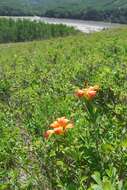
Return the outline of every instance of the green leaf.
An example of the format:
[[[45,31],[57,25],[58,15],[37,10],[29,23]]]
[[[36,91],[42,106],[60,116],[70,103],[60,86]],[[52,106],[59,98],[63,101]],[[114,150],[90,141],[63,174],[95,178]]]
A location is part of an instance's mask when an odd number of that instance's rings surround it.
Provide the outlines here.
[[[127,148],[127,139],[123,140],[121,144],[122,148]]]
[[[113,146],[111,144],[105,143],[107,144],[102,144],[102,147],[103,151],[108,152],[110,152],[114,150]]]
[[[7,184],[2,184],[4,185],[0,185],[0,190],[5,190],[9,189],[9,185]]]
[[[111,182],[108,180],[106,181],[104,181],[103,184],[103,190],[115,190],[112,186]]]
[[[100,173],[98,172],[94,172],[94,175],[93,173],[92,177],[96,182],[97,184],[102,185]]]
[[[121,181],[119,181],[118,186],[118,190],[123,190],[123,182]]]
[[[56,165],[62,167],[63,169],[64,165],[63,161],[60,161],[60,160],[56,162]]]
[[[101,186],[99,185],[94,184],[94,186],[93,184],[90,190],[103,190]]]

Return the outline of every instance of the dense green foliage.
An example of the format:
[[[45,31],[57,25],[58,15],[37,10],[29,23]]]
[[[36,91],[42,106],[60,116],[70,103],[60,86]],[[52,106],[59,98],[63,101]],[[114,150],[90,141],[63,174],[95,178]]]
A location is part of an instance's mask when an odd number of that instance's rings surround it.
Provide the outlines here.
[[[108,0],[60,0],[62,1],[54,0],[0,0],[0,15],[17,15],[15,16],[24,15],[35,15],[44,16],[66,18],[72,18],[88,20],[99,20],[115,22],[127,23],[127,1],[125,0],[112,0],[114,1]]]
[[[87,20],[98,21],[102,21],[118,23],[127,24],[127,9],[123,9],[103,10],[97,10],[94,8],[89,8],[78,11],[62,9],[63,10],[59,9],[55,8],[57,9],[50,10],[45,13],[46,14],[40,15],[43,16],[51,17],[62,18],[67,18],[78,19]]]
[[[127,188],[127,124],[127,60],[127,28],[114,30],[93,34],[85,35],[77,34],[79,35],[39,42],[0,45],[0,189],[5,190],[27,189],[36,190],[56,189],[67,190],[82,190],[86,189],[95,190],[126,190]],[[90,85],[98,84],[101,89],[97,96],[92,103],[94,108],[91,122],[88,117],[84,103],[75,98],[74,93],[78,87],[82,88],[85,80]],[[64,115],[74,123],[74,128],[68,132],[65,136],[52,136],[49,140],[45,140],[43,134],[49,127],[49,126],[55,119]]]
[[[7,19],[0,19],[0,43],[11,42],[19,42],[36,40],[43,39],[48,39],[53,37],[66,36],[68,35],[77,33],[77,31],[72,27],[68,27],[64,25],[60,24],[59,25],[49,24],[41,22],[31,21],[23,19],[25,20],[23,20],[17,19],[19,20]]]

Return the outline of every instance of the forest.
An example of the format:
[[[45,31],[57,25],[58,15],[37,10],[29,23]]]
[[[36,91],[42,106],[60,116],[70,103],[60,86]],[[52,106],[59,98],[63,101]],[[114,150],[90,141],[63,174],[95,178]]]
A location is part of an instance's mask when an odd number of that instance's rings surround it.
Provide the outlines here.
[[[46,0],[48,1],[42,0],[16,0],[18,1],[12,0],[0,0],[0,15],[3,16],[35,16],[35,15],[44,17],[45,16],[50,17],[63,18],[67,18],[80,19],[87,20],[102,21],[120,23],[127,23],[127,2],[122,0],[113,1],[109,0],[101,0],[103,1],[97,0],[90,0],[92,1],[84,0],[73,0],[73,2],[70,0],[64,0],[60,1],[54,0]]]
[[[105,10],[98,10],[90,8],[89,9],[85,10],[87,9],[77,12],[70,11],[55,9],[57,10],[51,10],[47,11],[44,15],[40,15],[43,16],[51,17],[62,18],[67,18],[78,19],[85,20],[102,21],[111,22],[115,23],[119,23],[126,24],[127,22],[127,9],[121,9]]]
[[[47,39],[55,37],[66,36],[68,35],[77,33],[77,31],[72,27],[68,27],[64,25],[60,24],[58,25],[43,23],[44,22],[31,21],[24,19],[12,20],[14,19],[0,19],[0,43],[15,42],[19,42],[36,40]]]

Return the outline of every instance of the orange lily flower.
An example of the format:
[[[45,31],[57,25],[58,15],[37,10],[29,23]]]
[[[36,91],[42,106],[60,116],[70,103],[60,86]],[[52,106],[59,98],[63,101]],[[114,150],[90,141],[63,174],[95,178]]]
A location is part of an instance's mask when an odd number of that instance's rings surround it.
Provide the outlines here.
[[[85,97],[89,100],[94,100],[92,99],[96,96],[97,92],[94,90],[92,90],[88,89],[87,91],[86,89]]]
[[[99,92],[100,87],[97,85],[93,86],[91,86],[85,89],[80,89],[76,91],[75,95],[80,98],[83,97],[84,97],[88,100],[93,100],[97,93],[98,90]]]
[[[52,128],[58,128],[59,127],[59,123],[57,121],[53,122],[50,126]]]
[[[54,131],[55,134],[60,135],[64,134],[64,132],[63,127],[57,127],[59,128],[55,128]]]
[[[74,128],[74,125],[71,123],[67,125],[66,126],[65,130],[68,129]]]
[[[47,140],[52,134],[61,135],[65,133],[67,129],[72,128],[75,126],[71,123],[70,122],[67,118],[66,120],[66,117],[62,117],[60,118],[59,118],[50,125],[51,128],[52,126],[53,130],[49,130],[45,132],[47,133],[44,134],[44,136]]]
[[[67,129],[70,129],[74,128],[74,125],[71,123],[70,122],[67,126],[66,124],[65,131],[67,131]]]
[[[69,121],[69,120],[64,117],[60,117],[62,118],[58,118],[57,121],[58,122],[60,126],[65,127]]]
[[[84,96],[84,90],[79,89],[75,92],[75,96],[80,98]]]
[[[44,136],[47,140],[53,133],[54,135],[54,130],[47,130],[44,135]]]
[[[93,86],[89,86],[91,87],[87,88],[88,90],[99,91],[100,87],[97,85]]]

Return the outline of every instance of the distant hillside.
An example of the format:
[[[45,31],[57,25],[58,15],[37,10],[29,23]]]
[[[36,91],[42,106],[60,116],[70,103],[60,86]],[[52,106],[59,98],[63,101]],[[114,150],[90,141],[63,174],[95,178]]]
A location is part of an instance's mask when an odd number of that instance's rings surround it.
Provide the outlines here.
[[[30,14],[32,12],[32,8],[31,3],[30,3],[26,0],[0,0],[0,14],[3,15],[15,15]]]
[[[74,18],[92,20],[104,20],[109,21],[126,23],[127,21],[127,0],[0,0],[0,15],[33,15],[58,17],[69,18]]]
[[[69,11],[71,7],[72,8],[78,9],[78,8],[82,9],[87,8],[89,7],[98,9],[102,10],[109,9],[118,9],[127,7],[127,0],[0,0],[0,7],[4,7],[4,6],[21,9],[28,9],[26,8],[32,9],[30,8],[40,11],[40,10],[45,11],[55,8],[61,8],[61,9],[65,7],[66,8],[67,8],[67,6]]]
[[[104,9],[125,8],[126,7],[127,9],[127,0],[23,0],[23,1],[27,1],[28,3],[28,1],[32,4],[35,4],[36,2],[36,6],[38,3],[38,5],[46,8],[46,9],[57,8],[61,8],[65,7],[67,8],[68,6],[68,9],[73,8],[78,9],[78,8],[82,9],[90,7],[92,8],[101,9],[101,10]]]

